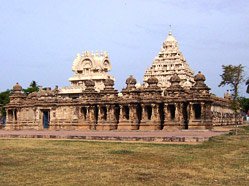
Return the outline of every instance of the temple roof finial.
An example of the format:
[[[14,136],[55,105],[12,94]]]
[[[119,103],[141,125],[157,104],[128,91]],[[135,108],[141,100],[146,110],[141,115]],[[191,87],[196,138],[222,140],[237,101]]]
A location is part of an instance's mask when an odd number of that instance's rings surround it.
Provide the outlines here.
[[[172,35],[172,25],[170,23],[169,27],[169,31],[168,35]]]

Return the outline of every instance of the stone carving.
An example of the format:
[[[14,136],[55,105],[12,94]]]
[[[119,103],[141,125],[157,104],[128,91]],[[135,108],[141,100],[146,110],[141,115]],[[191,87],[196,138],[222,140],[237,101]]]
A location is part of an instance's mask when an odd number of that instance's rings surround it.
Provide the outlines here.
[[[71,86],[67,87],[64,87],[60,89],[60,93],[65,94],[75,93],[79,93],[83,91],[86,87],[86,81],[90,79],[90,80],[94,81],[95,85],[95,90],[99,92],[99,91],[104,89],[105,85],[104,86],[104,82],[106,79],[110,79],[115,80],[113,76],[109,75],[108,73],[111,69],[111,65],[109,57],[107,52],[95,53],[87,51],[82,54],[77,54],[77,56],[73,62],[72,70],[75,74],[68,80],[71,82]]]
[[[114,89],[114,78],[106,73],[111,69],[108,53],[96,53],[86,52],[81,55],[77,55],[72,68],[75,75],[69,79],[71,83],[70,87],[60,89],[57,87],[53,90],[50,88],[42,88],[37,92],[27,95],[23,93],[22,88],[18,83],[14,85],[12,93],[10,97],[10,102],[6,107],[7,116],[5,129],[13,130],[28,129],[35,129],[40,130],[45,128],[56,130],[62,129],[73,130],[163,130],[194,129],[209,129],[216,125],[228,125],[233,124],[234,113],[230,108],[230,104],[231,100],[227,94],[224,98],[219,98],[209,93],[210,89],[205,83],[206,77],[200,72],[194,76],[179,50],[175,39],[170,32],[158,56],[154,61],[152,66],[145,74],[145,81],[148,86],[137,86],[137,81],[132,75],[127,78],[126,82],[126,87],[120,93]]]
[[[162,88],[162,90],[164,90],[170,86],[170,78],[176,73],[179,77],[181,80],[180,85],[183,87],[190,87],[193,85],[194,81],[193,76],[193,72],[190,68],[181,52],[180,52],[177,41],[170,31],[159,53],[155,58],[153,62],[151,68],[147,69],[144,75],[144,82],[147,82],[148,78],[151,77],[156,77],[159,81],[159,82],[158,86]]]

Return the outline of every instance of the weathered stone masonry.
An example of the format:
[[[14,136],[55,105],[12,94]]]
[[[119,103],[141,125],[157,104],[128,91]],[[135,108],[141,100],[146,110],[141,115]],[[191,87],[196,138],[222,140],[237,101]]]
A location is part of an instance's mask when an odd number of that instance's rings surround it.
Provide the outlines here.
[[[126,81],[127,86],[122,91],[123,96],[119,97],[117,91],[113,89],[114,81],[110,79],[105,80],[105,89],[99,92],[95,91],[94,86],[94,82],[90,80],[86,81],[86,88],[82,93],[74,95],[70,94],[59,94],[57,89],[53,90],[47,89],[32,93],[27,96],[23,93],[21,86],[17,83],[13,88],[10,104],[6,107],[7,111],[7,118],[6,129],[16,130],[27,129],[35,129],[40,130],[46,128],[54,130],[66,129],[67,130],[165,130],[194,128],[199,129],[210,129],[213,125],[226,124],[231,124],[232,113],[227,104],[227,100],[219,98],[223,105],[218,104],[217,98],[212,97],[205,83],[205,77],[199,72],[194,78],[196,83],[190,90],[182,88],[179,84],[180,80],[176,74],[170,79],[171,85],[164,93],[164,95],[161,94],[162,90],[157,86],[158,80],[155,78],[149,78],[147,82],[149,87],[143,88],[135,88],[136,81],[131,75]]]
[[[205,83],[205,76],[200,72],[194,76],[185,59],[179,50],[175,39],[170,32],[158,56],[153,63],[152,67],[146,71],[144,79],[145,84],[141,86],[136,86],[138,81],[131,75],[126,81],[126,87],[121,91],[121,95],[113,88],[114,84],[114,78],[106,73],[111,69],[108,53],[95,54],[87,52],[81,55],[78,55],[73,64],[74,77],[70,78],[71,86],[60,89],[56,88],[53,90],[49,89],[43,90],[26,95],[23,93],[22,88],[18,83],[14,86],[10,98],[10,102],[6,107],[7,114],[5,129],[10,130],[35,129],[40,130],[44,129],[59,130],[63,129],[68,130],[164,130],[187,129],[210,129],[214,126],[234,124],[234,114],[230,107],[230,97],[226,94],[225,98],[221,98],[211,95],[210,89]]]

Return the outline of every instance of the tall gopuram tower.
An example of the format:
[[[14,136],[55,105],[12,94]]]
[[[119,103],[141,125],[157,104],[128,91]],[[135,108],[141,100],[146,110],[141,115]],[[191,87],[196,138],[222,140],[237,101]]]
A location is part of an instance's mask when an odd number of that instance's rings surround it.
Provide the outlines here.
[[[178,43],[177,41],[170,31],[165,41],[164,42],[162,47],[159,53],[155,58],[152,65],[149,69],[147,69],[144,75],[144,81],[147,85],[147,80],[151,77],[156,77],[159,81],[158,86],[163,90],[164,90],[170,86],[170,79],[174,74],[178,75],[181,81],[180,80],[180,85],[185,88],[189,88],[193,86],[194,82],[193,74],[194,76],[194,74],[187,63],[186,60],[183,55],[179,49]]]
[[[87,51],[82,54],[77,54],[77,56],[73,62],[72,69],[74,73],[72,77],[68,79],[71,83],[72,84],[68,87],[64,87],[60,89],[60,93],[62,94],[75,93],[82,93],[82,91],[86,89],[86,85],[85,84],[87,80],[92,80],[94,83],[94,87],[97,92],[101,91],[99,90],[104,90],[105,86],[104,82],[106,81],[104,80],[110,79],[115,80],[113,76],[109,75],[107,72],[111,70],[111,66],[109,57],[107,52],[96,53]]]

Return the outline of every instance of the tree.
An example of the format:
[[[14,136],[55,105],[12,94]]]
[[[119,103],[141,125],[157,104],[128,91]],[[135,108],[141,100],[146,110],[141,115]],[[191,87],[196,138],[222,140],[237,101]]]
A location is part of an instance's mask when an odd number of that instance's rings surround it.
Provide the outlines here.
[[[239,87],[242,82],[244,82],[244,66],[242,66],[241,64],[237,66],[229,65],[222,65],[223,73],[224,74],[220,75],[222,79],[221,84],[220,82],[219,87],[222,86],[228,85],[231,87],[232,95],[232,108],[234,111],[235,115],[236,133],[237,135],[237,123],[238,125],[237,118],[238,112],[240,108],[240,105],[238,100],[239,96]]]
[[[31,82],[29,87],[25,89],[23,89],[24,93],[28,94],[27,95],[33,92],[38,92],[39,90],[39,86],[38,86],[36,81],[33,81]]]
[[[9,98],[11,90],[10,92],[10,90],[6,90],[6,91],[0,93],[0,104],[2,107],[1,109],[0,107],[1,111],[1,115],[3,116],[7,115],[6,114],[4,107],[8,102],[9,104]]]
[[[249,109],[249,98],[241,97],[239,99],[238,97],[240,104],[241,110],[245,113],[247,113]]]

